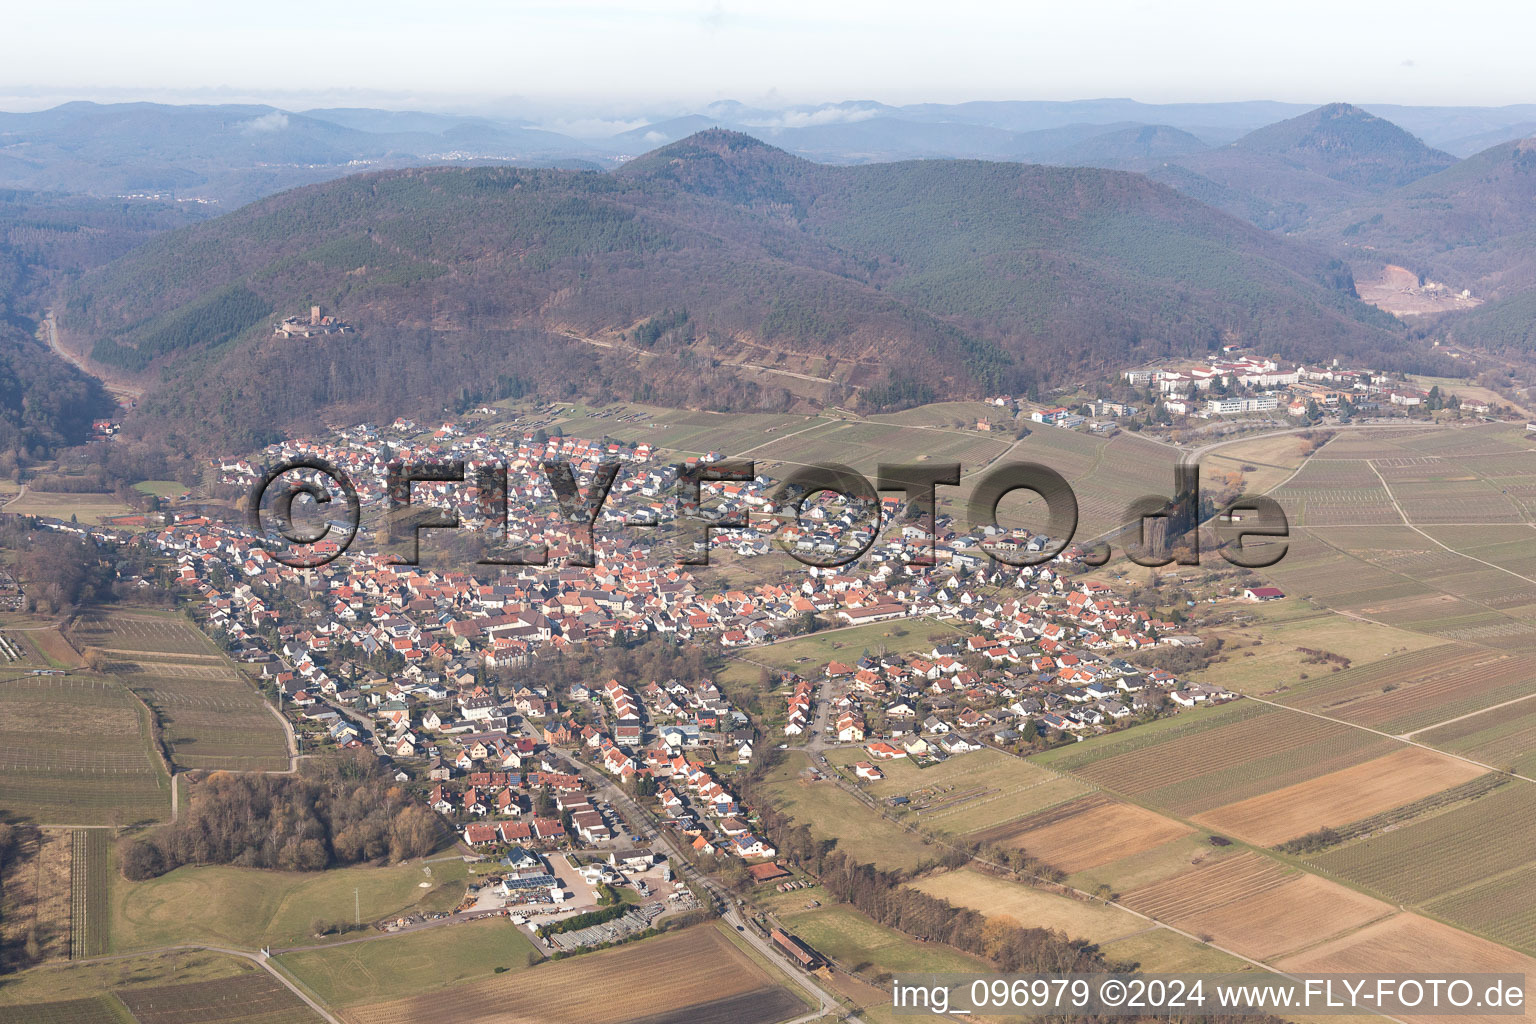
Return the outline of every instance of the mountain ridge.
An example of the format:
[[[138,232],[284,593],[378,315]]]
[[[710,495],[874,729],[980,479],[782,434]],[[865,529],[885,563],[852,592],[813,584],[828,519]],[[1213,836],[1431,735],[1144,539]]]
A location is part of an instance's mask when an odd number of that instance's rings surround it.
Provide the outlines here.
[[[424,407],[478,393],[477,381],[518,378],[516,387],[560,394],[578,386],[720,408],[760,408],[842,400],[873,409],[928,397],[1032,390],[1048,380],[1112,360],[1206,353],[1237,340],[1311,359],[1348,351],[1408,359],[1393,323],[1353,297],[1346,271],[1320,251],[1268,234],[1133,173],[974,161],[922,161],[850,166],[814,164],[744,134],[711,129],[654,151],[613,173],[436,168],[356,176],[267,198],[224,217],[160,239],[86,277],[70,294],[61,316],[72,339],[91,339],[93,359],[139,375],[160,392],[145,404],[168,416],[171,393],[187,393],[209,425],[237,432],[251,425],[220,421],[243,403],[205,397],[222,388],[292,424],[305,388],[314,406],[367,409],[382,392],[358,378],[346,360],[365,359],[417,383]],[[361,334],[296,349],[269,337],[275,317],[317,304],[361,325]],[[296,354],[324,365],[263,403],[250,380],[280,379]],[[828,382],[818,394],[794,393],[748,367],[769,367]],[[406,353],[437,369],[427,376],[405,365]],[[492,364],[475,374],[466,367],[487,354]]]

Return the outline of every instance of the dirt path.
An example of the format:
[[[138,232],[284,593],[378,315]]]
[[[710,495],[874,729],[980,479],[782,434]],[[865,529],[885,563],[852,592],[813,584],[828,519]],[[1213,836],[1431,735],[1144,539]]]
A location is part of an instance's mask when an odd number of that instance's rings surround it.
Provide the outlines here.
[[[61,342],[54,311],[50,307],[42,324],[50,349],[56,354],[84,373],[101,381],[106,390],[120,400],[129,399],[136,401],[141,398],[145,392],[144,388],[127,385],[120,382],[107,379],[90,367],[85,359],[65,348]]]
[[[1493,711],[1529,700],[1536,699],[1536,692],[1496,704],[1490,707],[1471,712],[1428,726],[1402,734],[1403,738],[1410,738],[1421,733],[1427,732]]]
[[[1446,552],[1504,573],[1526,582],[1536,584],[1536,578],[1524,575],[1507,568],[1457,550],[1443,543],[1413,523],[1406,514],[1388,483],[1372,460],[1365,460],[1367,465],[1378,478],[1393,507],[1406,526]]]

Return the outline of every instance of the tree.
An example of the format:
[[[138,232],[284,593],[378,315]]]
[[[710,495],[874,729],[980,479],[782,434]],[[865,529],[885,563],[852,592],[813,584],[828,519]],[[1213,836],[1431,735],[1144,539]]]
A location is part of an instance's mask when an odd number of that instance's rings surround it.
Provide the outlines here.
[[[995,960],[1002,956],[1011,932],[1019,927],[1018,921],[1010,915],[1002,914],[989,918],[981,931],[981,943],[986,956]]]

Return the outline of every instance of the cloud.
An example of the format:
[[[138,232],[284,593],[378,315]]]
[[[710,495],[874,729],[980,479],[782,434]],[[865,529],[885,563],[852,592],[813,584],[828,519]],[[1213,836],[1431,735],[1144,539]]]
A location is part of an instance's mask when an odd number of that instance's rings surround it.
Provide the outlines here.
[[[730,15],[725,14],[725,8],[716,0],[716,5],[709,11],[699,15],[699,28],[706,32],[718,32],[725,27],[725,22]]]
[[[540,128],[578,138],[604,138],[644,126],[651,122],[645,118],[623,118],[583,117],[546,120],[540,124]]]
[[[282,131],[287,129],[289,125],[289,119],[287,114],[281,111],[273,111],[246,122],[242,125],[242,130],[247,133],[264,133]]]
[[[665,142],[668,138],[664,133],[654,130],[646,133],[643,137],[643,141],[654,144]]]
[[[754,122],[753,127],[797,128],[858,122],[879,116],[879,108],[867,106],[839,106],[820,107],[814,110],[797,110],[783,111],[776,117],[766,121]]]

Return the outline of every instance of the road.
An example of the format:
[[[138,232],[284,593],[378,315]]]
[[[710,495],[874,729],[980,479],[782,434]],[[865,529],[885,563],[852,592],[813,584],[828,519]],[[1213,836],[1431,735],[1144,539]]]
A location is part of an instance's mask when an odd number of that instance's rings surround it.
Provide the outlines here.
[[[655,837],[655,842],[665,848],[683,876],[711,894],[724,909],[722,918],[760,954],[773,963],[817,1003],[818,1011],[799,1020],[812,1020],[829,1015],[842,1017],[845,1010],[836,997],[828,993],[796,966],[772,943],[757,933],[741,911],[742,902],[696,867],[676,839],[652,814],[637,803],[605,774],[586,762],[572,758],[582,775],[620,814],[629,825],[640,823],[639,834]],[[859,1017],[850,1015],[844,1019],[863,1024]]]
[[[60,341],[54,309],[49,308],[42,323],[49,348],[56,354],[84,373],[101,381],[106,390],[121,400],[126,398],[136,401],[144,395],[144,389],[107,381],[91,369],[82,358],[65,348]]]
[[[324,694],[319,694],[319,698],[327,707],[356,724],[377,755],[382,756],[388,755],[379,737],[373,720],[354,709],[332,700]],[[298,760],[310,756],[298,754],[296,748],[297,740],[291,725],[281,711],[268,705],[270,709],[282,719],[287,730],[289,739],[291,764],[289,770],[278,774],[291,774],[296,768]],[[283,671],[294,672],[293,666],[279,656],[277,663]]]

